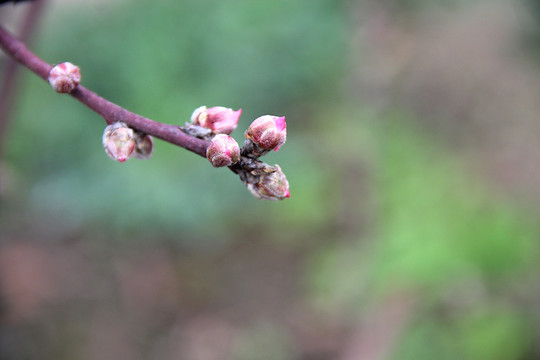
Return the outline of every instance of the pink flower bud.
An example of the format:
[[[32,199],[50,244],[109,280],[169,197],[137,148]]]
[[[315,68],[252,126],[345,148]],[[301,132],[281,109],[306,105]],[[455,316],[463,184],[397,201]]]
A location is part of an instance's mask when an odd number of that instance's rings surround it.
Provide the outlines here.
[[[225,134],[217,134],[210,142],[210,144],[207,149],[206,155],[208,159],[214,167],[219,167],[230,166],[236,163],[240,160],[240,149],[238,143],[231,137]]]
[[[250,140],[264,150],[272,150],[276,151],[286,142],[286,124],[285,117],[280,117],[268,115],[260,117],[253,121],[245,133],[245,137]]]
[[[50,84],[56,92],[63,93],[68,93],[74,90],[79,84],[81,80],[81,76],[80,69],[76,66],[69,62],[65,62],[54,66],[50,71],[48,76],[48,80]]]
[[[219,106],[207,108],[203,106],[196,109],[193,113],[191,119],[192,123],[212,130],[216,134],[231,134],[233,130],[237,127],[238,121],[242,111],[242,109],[235,111],[230,108],[221,107]]]
[[[136,143],[134,131],[124,123],[117,122],[106,127],[103,136],[103,144],[105,151],[110,158],[116,161],[123,162],[130,158],[134,151]]]
[[[248,183],[247,186],[253,195],[260,199],[273,200],[282,200],[290,197],[289,184],[284,173],[282,171],[279,165],[275,165],[276,171],[268,174],[261,175],[257,183]]]
[[[145,160],[150,158],[153,152],[153,141],[152,136],[142,133],[137,132],[135,135],[135,147],[133,155],[136,158]]]

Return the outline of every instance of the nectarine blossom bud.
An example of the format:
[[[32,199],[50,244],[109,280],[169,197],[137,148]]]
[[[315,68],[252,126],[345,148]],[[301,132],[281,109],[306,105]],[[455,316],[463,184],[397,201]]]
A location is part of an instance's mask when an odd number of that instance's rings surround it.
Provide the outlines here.
[[[105,151],[110,158],[116,161],[123,162],[130,158],[134,151],[136,144],[134,131],[124,123],[120,122],[115,123],[107,126],[105,129],[102,140]]]
[[[253,183],[248,182],[247,187],[253,195],[260,199],[273,200],[282,200],[290,197],[289,184],[284,173],[282,171],[278,164],[274,166],[276,171],[266,174],[264,174],[258,177],[258,181]]]
[[[150,135],[143,133],[139,132],[135,132],[135,147],[133,155],[136,158],[145,160],[150,158],[153,152],[153,139]]]
[[[205,106],[201,106],[194,111],[191,117],[192,124],[201,126],[208,129],[212,130],[214,134],[231,134],[233,130],[237,127],[238,121],[242,111],[242,109],[235,111],[230,108],[227,108],[219,106],[208,108]]]
[[[80,69],[76,66],[69,62],[65,62],[56,65],[51,69],[48,76],[48,80],[50,84],[56,92],[63,93],[69,93],[75,89],[79,84],[81,80],[81,76]]]
[[[262,149],[267,151],[272,150],[276,151],[285,143],[287,134],[285,117],[280,117],[268,115],[260,117],[253,121],[246,131],[245,134],[246,139],[250,140],[257,146]],[[254,151],[257,153],[261,151]]]
[[[215,167],[219,167],[230,166],[236,163],[240,160],[240,149],[238,144],[233,138],[228,135],[224,134],[218,134],[211,140],[209,145],[207,149],[206,156],[211,163]]]

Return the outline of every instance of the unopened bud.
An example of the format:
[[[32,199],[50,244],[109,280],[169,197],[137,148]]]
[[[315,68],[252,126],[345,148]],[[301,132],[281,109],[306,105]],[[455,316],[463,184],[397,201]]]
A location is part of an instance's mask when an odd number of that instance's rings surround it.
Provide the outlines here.
[[[273,200],[282,200],[290,197],[289,184],[284,173],[282,171],[279,165],[275,165],[276,171],[271,173],[262,175],[258,177],[258,181],[255,183],[248,183],[247,186],[251,193],[260,199]]]
[[[240,115],[241,115],[242,109],[235,111],[230,108],[227,108],[219,106],[208,108],[205,106],[201,106],[194,111],[191,117],[192,124],[198,125],[211,130],[216,134],[231,134],[237,126]]]
[[[76,66],[69,62],[65,62],[54,66],[50,71],[48,76],[48,80],[50,84],[56,92],[63,93],[68,93],[74,90],[79,84],[81,80],[81,76],[80,69]]]
[[[238,143],[231,137],[225,134],[217,134],[210,142],[210,144],[207,149],[206,155],[208,159],[214,167],[219,167],[230,166],[236,163],[240,160],[240,149]]]
[[[116,161],[123,162],[130,158],[134,151],[136,143],[135,140],[135,135],[133,129],[129,128],[125,123],[117,122],[106,127],[102,138],[105,151],[110,158]]]
[[[267,151],[272,150],[276,151],[285,143],[287,134],[285,117],[280,117],[268,115],[260,117],[253,121],[245,133],[246,139],[251,140],[254,144]]]
[[[143,133],[135,132],[135,147],[133,155],[136,158],[145,160],[150,158],[153,152],[153,141],[152,136]]]

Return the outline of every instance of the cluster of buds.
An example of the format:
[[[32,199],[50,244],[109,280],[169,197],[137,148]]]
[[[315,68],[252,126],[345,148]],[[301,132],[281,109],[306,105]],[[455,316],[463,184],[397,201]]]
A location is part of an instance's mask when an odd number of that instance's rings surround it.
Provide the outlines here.
[[[209,108],[202,106],[194,111],[190,122],[181,128],[186,134],[210,141],[206,151],[206,157],[214,167],[228,167],[239,176],[251,193],[259,199],[272,200],[282,200],[290,197],[289,184],[285,175],[279,165],[270,166],[258,159],[272,150],[276,151],[285,143],[287,134],[285,117],[265,115],[254,120],[245,132],[245,140],[242,149],[230,135],[237,126],[242,110],[236,110],[218,106]],[[124,162],[133,156],[138,158],[145,159],[151,156],[153,148],[152,136],[136,131],[123,122],[116,122],[106,127],[103,136],[103,146],[110,158],[116,161]]]
[[[281,117],[269,115],[264,115],[253,121],[245,132],[245,139],[241,154],[245,157],[244,166],[245,175],[241,177],[249,190],[255,196],[260,199],[271,200],[282,200],[290,197],[289,184],[285,175],[279,165],[270,166],[257,159],[272,150],[276,151],[285,143],[287,134],[285,117]]]
[[[64,62],[54,66],[50,71],[48,75],[48,80],[50,84],[56,92],[61,93],[70,93],[79,85],[81,80],[81,76],[80,69],[76,66],[69,62]]]
[[[106,126],[102,139],[104,149],[108,156],[112,159],[119,162],[124,162],[133,156],[133,157],[141,159],[147,159],[151,157],[153,150],[153,140],[151,136],[143,133],[138,132],[129,127],[125,123],[119,122]]]
[[[191,121],[181,129],[189,135],[211,141],[205,155],[214,167],[228,167],[240,176],[241,180],[245,183],[249,191],[259,199],[274,200],[281,200],[290,197],[288,180],[279,165],[271,166],[257,159],[272,150],[276,151],[285,143],[287,134],[285,117],[281,117],[269,115],[262,116],[253,121],[246,131],[244,145],[241,149],[236,141],[230,135],[237,126],[242,110],[235,110],[219,106],[209,108],[203,106],[196,109],[191,116]]]

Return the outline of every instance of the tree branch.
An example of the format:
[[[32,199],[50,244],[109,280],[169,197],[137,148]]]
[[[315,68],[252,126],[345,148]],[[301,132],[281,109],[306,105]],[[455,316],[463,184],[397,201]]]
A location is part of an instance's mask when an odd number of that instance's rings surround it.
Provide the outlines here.
[[[79,85],[80,75],[77,67],[77,80],[71,79],[73,87],[66,84],[57,83],[58,77],[51,73],[53,67],[44,61],[28,49],[25,44],[17,39],[0,25],[0,47],[11,57],[48,82],[51,76],[51,83],[57,92],[65,93],[71,90],[69,94],[103,117],[108,124],[120,122],[139,132],[153,136],[191,151],[205,158],[209,142],[186,133],[188,128],[201,127],[190,123],[185,132],[178,126],[160,123],[131,112],[101,97],[83,86]],[[285,117],[265,115],[253,121],[246,133],[246,140],[239,159],[228,168],[237,174],[253,195],[260,199],[271,200],[282,200],[290,197],[288,180],[279,165],[271,166],[257,159],[270,151],[279,149],[286,139],[286,128]],[[212,126],[216,125],[216,119],[210,122],[209,117],[220,117],[223,110],[232,112],[235,127],[240,113],[221,107],[215,107],[208,109],[201,107],[205,113],[203,117]],[[106,150],[116,149],[115,138],[110,134],[111,139],[107,139]],[[231,156],[231,151],[217,144],[216,150],[224,152],[218,156]],[[212,143],[216,144],[218,136],[212,137]],[[54,67],[58,70],[65,63]],[[118,156],[118,161],[125,161],[125,155],[121,160]],[[213,166],[217,165],[212,161]]]
[[[206,141],[185,134],[178,126],[160,123],[131,112],[101,97],[83,86],[80,85],[69,94],[103,117],[108,124],[120,121],[137,130],[176,145],[180,146],[201,156],[206,158],[206,149],[209,143]],[[48,82],[48,75],[52,67],[28,49],[25,44],[17,39],[0,25],[0,46],[4,52],[26,67],[44,80]]]

